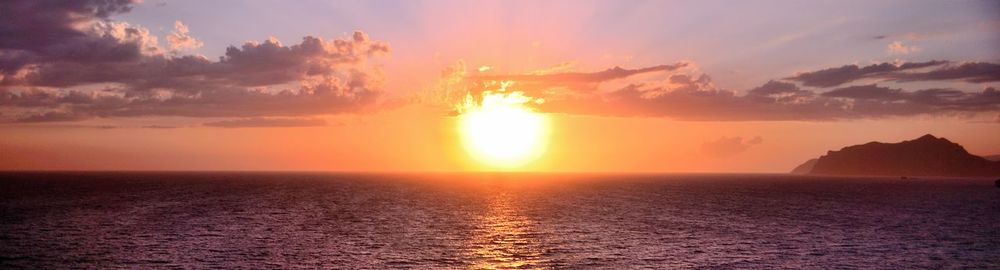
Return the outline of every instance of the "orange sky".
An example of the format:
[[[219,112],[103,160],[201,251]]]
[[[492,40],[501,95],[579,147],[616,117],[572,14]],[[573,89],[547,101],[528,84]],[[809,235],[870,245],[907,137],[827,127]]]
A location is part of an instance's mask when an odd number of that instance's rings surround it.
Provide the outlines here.
[[[895,142],[930,134],[951,139],[978,156],[1000,154],[1000,54],[1000,18],[990,11],[996,4],[923,2],[793,3],[735,8],[718,3],[512,2],[355,3],[306,1],[296,7],[252,2],[229,9],[216,3],[181,2],[165,4],[129,3],[104,13],[67,4],[10,4],[5,8],[31,14],[23,20],[0,19],[0,24],[14,25],[0,32],[0,170],[287,170],[384,172],[498,170],[577,172],[786,172],[806,160],[849,145],[872,141]],[[475,161],[463,147],[455,105],[496,87],[484,83],[512,80],[511,89],[545,101],[523,105],[547,119],[548,132],[543,156],[517,168],[500,168]]]
[[[489,170],[494,168],[473,162],[459,144],[454,118],[428,117],[417,108],[407,108],[378,115],[349,120],[353,122],[337,126],[282,128],[215,128],[201,127],[166,129],[121,128],[117,129],[38,127],[5,130],[1,137],[5,156],[1,169],[120,170],[253,170],[424,171]],[[784,172],[804,161],[839,147],[873,140],[894,141],[930,133],[961,143],[974,154],[1000,153],[994,134],[1000,134],[1000,125],[985,123],[943,123],[932,120],[821,122],[686,122],[632,118],[553,115],[551,142],[544,157],[518,170],[547,171],[665,172]],[[763,142],[744,151],[729,155],[705,152],[701,145],[719,139],[721,134],[746,137],[760,136]]]

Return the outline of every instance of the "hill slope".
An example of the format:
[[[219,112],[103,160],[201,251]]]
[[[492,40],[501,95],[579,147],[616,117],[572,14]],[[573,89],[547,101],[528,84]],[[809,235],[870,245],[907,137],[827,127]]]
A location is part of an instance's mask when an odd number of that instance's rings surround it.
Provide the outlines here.
[[[984,158],[970,154],[960,145],[943,138],[939,138],[929,134],[916,139],[897,143],[888,143],[874,142],[846,147],[838,151],[831,151],[817,159],[808,173],[813,174],[844,175],[920,176],[1000,176],[1000,162],[988,160]],[[809,161],[795,169],[801,171],[802,166],[808,166]]]

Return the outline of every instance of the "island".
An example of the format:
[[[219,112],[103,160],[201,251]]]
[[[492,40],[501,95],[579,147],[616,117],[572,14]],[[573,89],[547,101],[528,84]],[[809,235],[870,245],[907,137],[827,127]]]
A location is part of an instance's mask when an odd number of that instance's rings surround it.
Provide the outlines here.
[[[927,134],[916,139],[895,143],[871,142],[864,144],[845,147],[837,151],[830,151],[825,155],[808,161],[796,167],[792,172],[799,174],[845,175],[898,176],[902,177],[925,176],[960,177],[991,177],[1000,176],[1000,161],[995,161],[982,157],[970,154],[960,145],[946,139]]]

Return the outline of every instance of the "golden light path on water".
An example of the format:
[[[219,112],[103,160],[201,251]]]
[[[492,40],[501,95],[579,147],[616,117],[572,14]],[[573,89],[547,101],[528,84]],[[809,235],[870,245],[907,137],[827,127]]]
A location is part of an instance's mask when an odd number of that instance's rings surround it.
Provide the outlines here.
[[[470,244],[473,247],[471,257],[479,259],[473,262],[472,269],[516,269],[537,267],[541,262],[542,252],[539,248],[539,239],[535,239],[537,233],[533,232],[535,222],[521,213],[523,210],[510,194],[502,193],[494,195],[485,214],[477,218],[477,228]]]

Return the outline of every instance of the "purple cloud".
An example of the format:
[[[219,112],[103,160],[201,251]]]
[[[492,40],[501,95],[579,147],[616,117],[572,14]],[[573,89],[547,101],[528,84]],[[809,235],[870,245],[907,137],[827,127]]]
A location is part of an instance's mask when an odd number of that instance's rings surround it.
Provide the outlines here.
[[[382,78],[379,70],[366,64],[370,58],[388,54],[391,50],[387,43],[371,40],[366,33],[358,31],[347,37],[329,40],[306,35],[299,44],[285,45],[274,38],[227,48],[225,55],[216,61],[193,55],[168,55],[148,30],[112,20],[108,16],[129,11],[134,1],[16,1],[0,3],[0,10],[16,11],[20,16],[0,16],[0,104],[8,108],[3,115],[9,121],[29,122],[82,120],[93,117],[164,116],[211,117],[247,117],[288,116],[359,112],[374,104],[381,93]],[[185,26],[179,23],[170,44],[175,49],[198,45]],[[84,89],[93,85],[106,85],[102,90]]]
[[[805,72],[785,79],[792,81],[801,82],[804,86],[825,87],[832,87],[864,79],[871,79],[900,82],[957,80],[974,83],[979,83],[1000,81],[1000,64],[983,62],[971,62],[959,63],[948,61],[929,61],[925,62],[904,63],[899,65],[885,63],[877,64],[861,67],[857,65],[848,65],[809,72]]]
[[[946,61],[926,61],[928,62],[907,63],[896,65],[888,63],[875,64],[863,67],[856,65],[846,65],[839,67],[801,73],[797,75],[786,79],[799,82],[806,86],[823,87],[831,87],[866,78],[875,78],[896,72],[942,65],[949,63]]]

